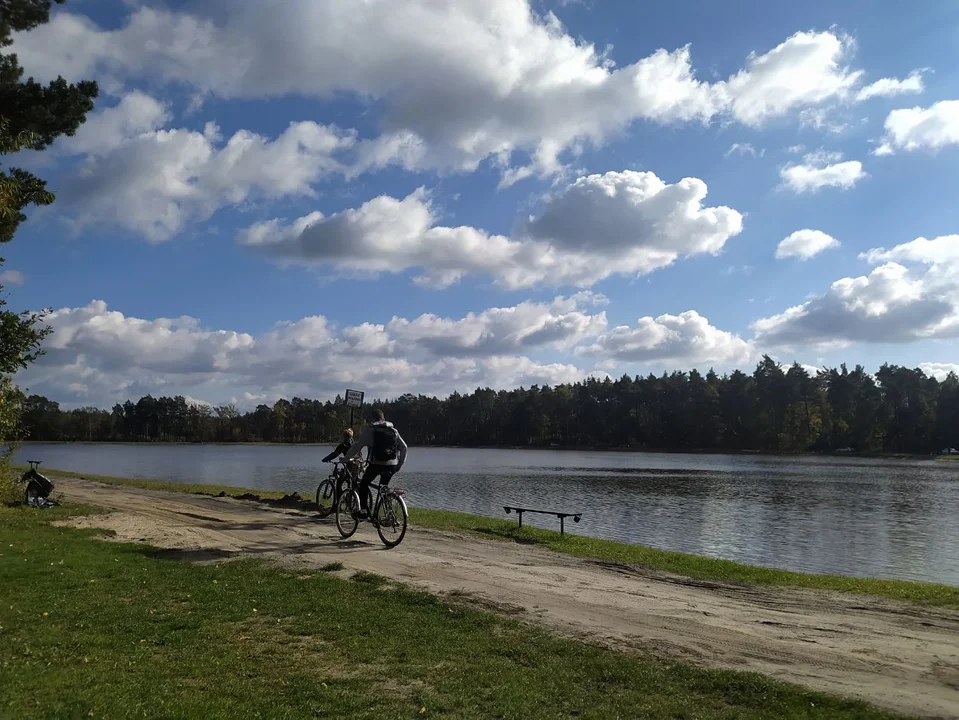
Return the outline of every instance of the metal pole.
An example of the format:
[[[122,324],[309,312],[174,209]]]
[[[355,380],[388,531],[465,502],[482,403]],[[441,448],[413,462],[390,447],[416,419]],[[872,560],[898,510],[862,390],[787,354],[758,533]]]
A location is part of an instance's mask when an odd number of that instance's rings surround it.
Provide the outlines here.
[[[518,510],[519,524],[520,529],[522,526],[522,520],[523,512],[522,510]]]
[[[350,430],[354,429],[354,409],[351,405],[350,412]]]
[[[561,527],[561,536],[564,536],[564,521],[565,517],[561,515],[560,519]]]

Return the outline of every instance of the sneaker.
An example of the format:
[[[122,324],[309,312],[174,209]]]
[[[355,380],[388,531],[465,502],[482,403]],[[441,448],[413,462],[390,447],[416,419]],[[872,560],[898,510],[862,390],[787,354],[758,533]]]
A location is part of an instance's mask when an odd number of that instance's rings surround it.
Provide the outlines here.
[[[368,511],[361,510],[359,511],[355,511],[351,514],[353,518],[359,520],[364,520],[369,519],[369,515]]]

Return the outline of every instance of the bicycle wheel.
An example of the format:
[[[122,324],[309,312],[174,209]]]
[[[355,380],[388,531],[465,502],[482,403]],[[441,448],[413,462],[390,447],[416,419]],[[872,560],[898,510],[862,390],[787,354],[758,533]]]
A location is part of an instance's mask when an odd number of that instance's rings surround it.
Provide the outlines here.
[[[359,522],[353,515],[355,511],[359,510],[359,496],[354,492],[349,492],[340,496],[336,504],[336,524],[339,532],[343,538],[349,538],[356,532]]]
[[[329,478],[322,481],[317,488],[315,500],[319,517],[324,518],[330,515],[335,508],[335,500],[336,496],[333,482]]]
[[[405,537],[408,521],[408,510],[401,494],[394,491],[390,491],[382,496],[380,503],[376,510],[375,524],[381,541],[389,548],[396,547]]]

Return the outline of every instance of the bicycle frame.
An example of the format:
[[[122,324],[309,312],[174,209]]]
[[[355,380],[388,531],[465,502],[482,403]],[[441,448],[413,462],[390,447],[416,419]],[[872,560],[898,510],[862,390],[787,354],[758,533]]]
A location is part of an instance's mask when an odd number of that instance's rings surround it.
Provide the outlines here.
[[[405,490],[391,488],[387,485],[370,483],[370,488],[376,490],[376,495],[373,506],[370,510],[369,521],[376,526],[376,520],[377,512],[383,502],[383,497],[391,493],[401,498],[405,494]]]

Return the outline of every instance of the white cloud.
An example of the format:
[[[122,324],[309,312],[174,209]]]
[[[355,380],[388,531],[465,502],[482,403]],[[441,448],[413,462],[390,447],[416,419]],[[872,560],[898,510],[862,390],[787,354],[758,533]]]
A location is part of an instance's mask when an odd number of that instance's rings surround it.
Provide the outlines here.
[[[841,161],[841,153],[817,151],[804,156],[804,163],[787,165],[780,169],[780,175],[784,186],[798,193],[815,192],[824,187],[837,187],[843,190],[851,188],[860,180],[868,177],[860,161]]]
[[[751,143],[733,143],[723,156],[728,157],[734,153],[742,155],[750,155],[753,157],[763,157],[765,153],[765,149],[757,150]]]
[[[888,155],[898,151],[907,151],[926,150],[934,152],[949,145],[959,144],[959,100],[948,100],[935,103],[927,108],[918,107],[897,109],[890,112],[884,123],[885,133],[880,145],[874,152],[877,155]]]
[[[780,116],[798,106],[819,104],[832,98],[843,97],[858,83],[862,71],[851,71],[844,63],[852,50],[852,38],[831,33],[798,32],[764,55],[750,54],[745,68],[730,79],[727,86],[734,117],[747,125],[760,125],[770,117]]]
[[[792,346],[803,344],[844,344],[855,341],[870,342],[908,342],[936,336],[939,327],[954,320],[956,310],[951,302],[926,292],[921,277],[910,272],[906,267],[891,262],[874,269],[869,275],[835,281],[826,294],[789,309],[780,314],[758,320],[752,325],[759,343]]]
[[[33,391],[71,403],[106,405],[148,393],[182,394],[221,402],[242,396],[247,404],[261,398],[284,396],[330,397],[349,385],[366,389],[370,394],[395,396],[404,392],[445,393],[488,385],[498,388],[569,382],[585,377],[588,373],[571,364],[532,360],[528,353],[569,348],[584,339],[594,338],[606,329],[605,313],[590,311],[606,301],[602,296],[582,293],[544,303],[524,302],[514,307],[496,308],[454,319],[428,314],[409,320],[397,317],[383,325],[363,324],[337,330],[323,315],[280,324],[259,336],[228,330],[207,330],[194,317],[141,319],[110,310],[102,300],[83,307],[58,309],[46,318],[54,331],[45,344],[48,353],[17,378]]]
[[[843,278],[833,283],[826,293],[776,315],[758,320],[753,325],[757,342],[790,346],[814,344],[840,345],[855,341],[897,343],[959,336],[959,236],[945,236],[930,240],[919,238],[891,249],[875,248],[859,256],[877,266],[868,276]]]
[[[553,13],[537,14],[527,0],[465,0],[455,3],[412,0],[399,6],[386,0],[272,3],[257,0],[234,0],[228,13],[195,14],[138,6],[117,30],[103,30],[82,16],[60,11],[49,24],[16,38],[15,49],[28,71],[42,78],[68,71],[71,79],[90,76],[186,83],[199,97],[256,98],[298,95],[329,97],[341,92],[379,101],[381,137],[368,149],[370,166],[397,163],[405,167],[469,170],[488,157],[502,164],[508,182],[524,175],[554,172],[563,165],[561,156],[586,142],[601,143],[642,119],[665,124],[729,117],[750,126],[854,93],[862,73],[847,66],[853,43],[849,37],[831,32],[797,32],[766,53],[749,53],[744,68],[727,79],[711,83],[696,79],[690,47],[662,50],[617,68],[606,52],[570,35]]]
[[[941,382],[951,373],[959,376],[959,364],[949,363],[927,363],[919,363],[919,368],[927,375],[935,378]]]
[[[875,248],[860,254],[860,258],[872,264],[888,262],[904,262],[946,266],[953,264],[959,265],[959,234],[938,237],[931,240],[921,237],[909,242],[898,245],[888,250],[884,248]]]
[[[385,336],[395,338],[396,345],[424,348],[436,355],[469,357],[520,353],[543,347],[565,350],[587,338],[596,336],[606,329],[607,323],[605,311],[592,316],[579,308],[580,304],[592,304],[605,298],[587,293],[581,293],[571,298],[558,298],[551,304],[525,302],[513,307],[491,309],[455,320],[426,313],[411,321],[403,318],[395,318],[381,328]]]
[[[273,140],[241,129],[224,143],[215,124],[208,123],[203,133],[182,129],[149,129],[167,117],[160,105],[143,95],[124,98],[119,105],[94,116],[90,133],[79,134],[65,150],[89,152],[74,182],[59,193],[58,207],[64,207],[80,227],[90,224],[111,224],[138,234],[155,243],[167,240],[185,227],[188,222],[206,220],[218,209],[254,198],[273,199],[288,196],[314,197],[312,185],[327,174],[344,169],[334,155],[354,146],[355,134],[312,122],[295,122]]]
[[[241,235],[240,241],[284,261],[328,265],[344,270],[380,273],[423,268],[419,283],[442,287],[470,274],[487,275],[506,288],[519,288],[538,284],[588,286],[613,274],[636,275],[668,266],[679,258],[703,253],[718,254],[728,239],[742,231],[742,214],[727,207],[702,207],[708,189],[700,179],[688,178],[668,185],[652,173],[626,171],[581,177],[544,201],[541,212],[518,228],[516,239],[490,234],[472,227],[440,227],[428,193],[421,188],[402,200],[386,196],[375,198],[356,208],[325,216],[317,211],[288,225],[278,219],[255,224]]]
[[[22,286],[26,281],[26,277],[22,272],[15,270],[5,270],[0,273],[0,285],[11,285]]]
[[[779,243],[775,255],[777,259],[798,258],[802,260],[807,260],[828,249],[839,247],[839,241],[827,234],[819,230],[803,229],[792,233]]]
[[[856,96],[857,101],[864,101],[876,97],[889,97],[902,94],[918,94],[923,92],[925,88],[922,78],[922,71],[913,71],[904,81],[896,78],[882,78],[860,89]]]
[[[58,152],[66,154],[77,154],[102,155],[118,148],[128,141],[141,134],[158,130],[166,125],[172,118],[167,105],[140,91],[134,91],[122,97],[116,105],[91,113],[73,137],[64,137],[53,146]]]
[[[714,328],[706,318],[691,310],[677,315],[664,314],[656,318],[641,317],[635,327],[619,326],[598,337],[594,344],[577,349],[577,354],[629,362],[652,362],[687,367],[709,364],[731,365],[748,361],[754,353],[750,343],[731,333]]]

